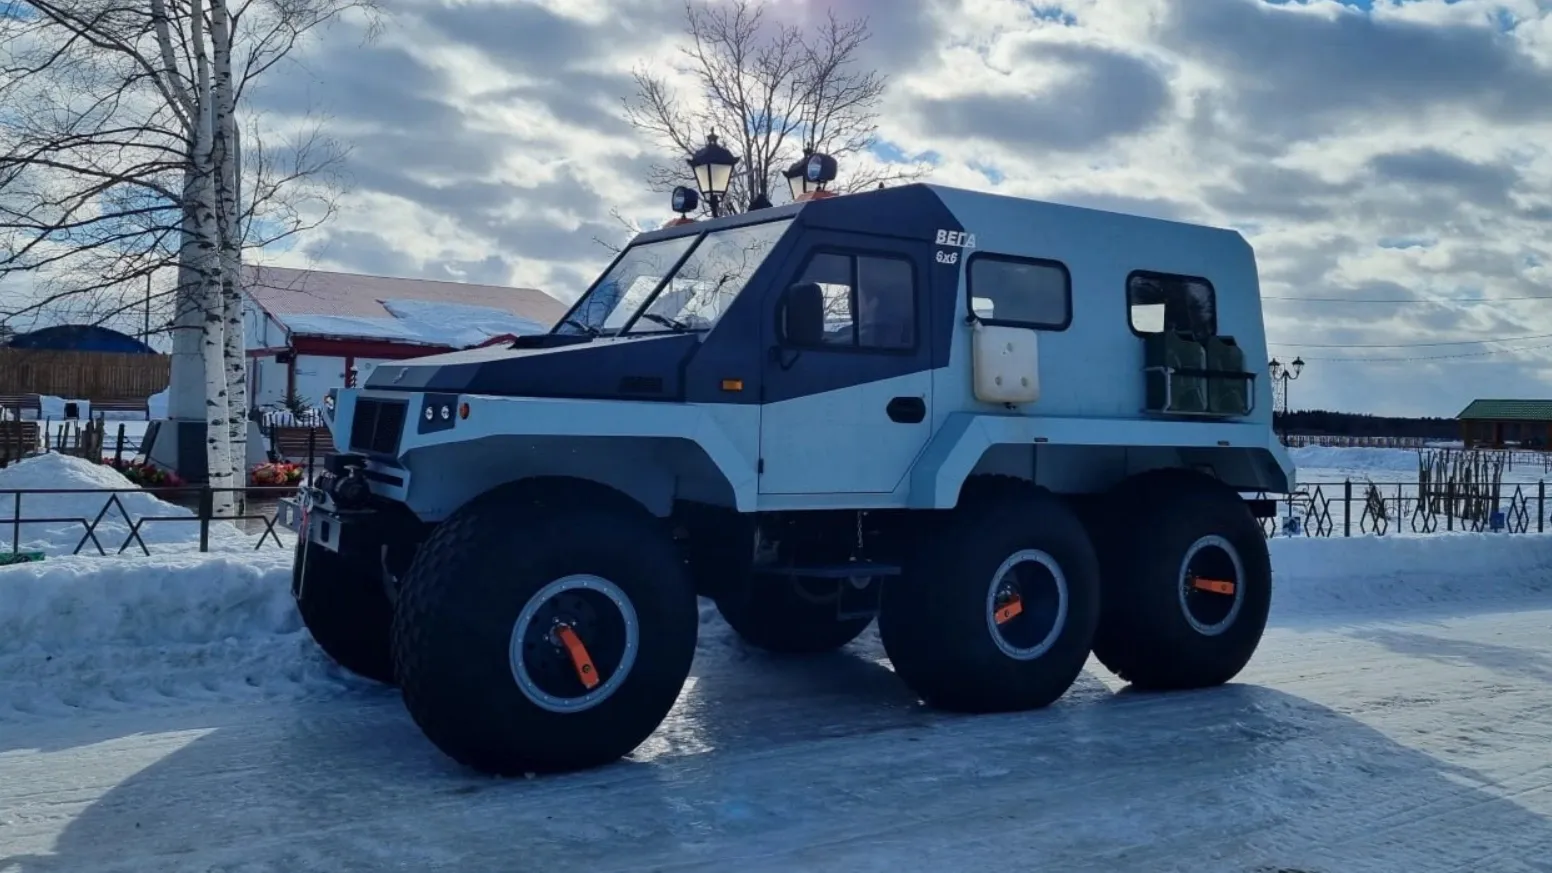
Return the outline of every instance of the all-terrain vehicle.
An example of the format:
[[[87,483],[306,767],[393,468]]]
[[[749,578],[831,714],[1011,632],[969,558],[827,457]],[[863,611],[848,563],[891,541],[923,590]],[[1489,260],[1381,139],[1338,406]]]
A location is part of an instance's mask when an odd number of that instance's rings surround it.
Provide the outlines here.
[[[596,766],[630,753],[656,730],[682,691],[698,641],[698,596],[713,599],[727,623],[751,645],[782,653],[820,653],[847,645],[874,621],[895,672],[927,705],[968,712],[1025,710],[1050,705],[1070,688],[1090,655],[1137,688],[1182,689],[1226,683],[1251,660],[1268,618],[1272,573],[1260,522],[1274,507],[1244,494],[1289,492],[1294,468],[1273,433],[1256,262],[1247,241],[1231,231],[916,183],[667,227],[637,236],[549,333],[487,348],[379,365],[363,387],[332,391],[324,405],[339,454],[283,514],[299,535],[294,589],[307,627],[327,654],[356,673],[399,686],[410,714],[432,742],[455,760],[494,774],[545,772]]]

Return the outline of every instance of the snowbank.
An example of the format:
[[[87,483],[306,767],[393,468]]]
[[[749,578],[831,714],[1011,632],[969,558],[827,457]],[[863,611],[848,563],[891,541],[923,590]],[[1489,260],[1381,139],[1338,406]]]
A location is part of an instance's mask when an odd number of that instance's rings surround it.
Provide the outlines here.
[[[1290,454],[1297,468],[1330,469],[1391,475],[1399,473],[1409,474],[1409,478],[1415,479],[1418,471],[1418,450],[1412,449],[1310,446],[1291,449]]]
[[[197,554],[154,555],[133,560],[77,556],[0,568],[0,659],[31,651],[54,654],[83,647],[156,646],[218,642],[234,638],[260,638],[296,632],[301,627],[289,593],[291,552],[279,550],[252,554]]]
[[[140,489],[113,468],[71,456],[52,453],[28,458],[0,470],[0,536],[7,551],[15,533],[14,519],[57,519],[22,523],[17,541],[20,551],[40,550],[51,556],[71,554],[86,532],[86,525],[96,518],[116,495],[123,512],[111,507],[93,530],[104,551],[115,554],[131,533],[125,514],[131,519],[194,519],[194,511],[165,501]],[[149,520],[143,523],[138,532],[148,547],[198,544],[200,526],[192,521]],[[254,542],[228,522],[213,522],[210,526],[211,548]],[[115,495],[93,493],[22,494],[19,514],[15,496],[4,491],[24,489],[137,489]],[[98,554],[95,548],[87,541],[81,553]],[[134,554],[139,554],[138,546],[131,545]]]
[[[1274,574],[1273,623],[1318,619],[1381,620],[1399,611],[1494,608],[1514,609],[1531,601],[1552,606],[1552,534],[1446,533],[1441,534],[1338,538],[1278,538],[1270,542]]]
[[[290,553],[261,553],[155,555],[147,558],[68,557],[0,568],[0,737],[7,722],[69,718],[144,708],[250,700],[291,700],[321,694],[330,696],[373,687],[340,669],[321,654],[302,626],[289,594]]]

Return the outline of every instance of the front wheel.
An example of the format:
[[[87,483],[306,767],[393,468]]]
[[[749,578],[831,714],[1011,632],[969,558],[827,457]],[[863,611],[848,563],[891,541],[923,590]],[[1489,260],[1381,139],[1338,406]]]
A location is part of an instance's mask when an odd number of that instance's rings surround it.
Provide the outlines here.
[[[354,561],[299,536],[293,564],[292,593],[304,625],[323,652],[343,668],[366,679],[391,685],[395,678],[390,639],[392,608],[381,582],[381,570],[361,561]]]
[[[930,706],[966,712],[1014,711],[1045,707],[1062,696],[1076,680],[1087,659],[1100,608],[1098,561],[1082,524],[1061,500],[1047,492],[1019,490],[984,493],[954,511],[941,529],[924,539],[898,579],[885,588],[879,618],[880,637],[898,675]]]
[[[691,666],[699,627],[696,597],[673,542],[652,516],[625,506],[534,506],[500,493],[475,500],[439,526],[422,548],[402,585],[392,626],[399,681],[409,713],[433,744],[460,763],[496,775],[569,771],[606,764],[628,754],[651,735],[675,703]]]

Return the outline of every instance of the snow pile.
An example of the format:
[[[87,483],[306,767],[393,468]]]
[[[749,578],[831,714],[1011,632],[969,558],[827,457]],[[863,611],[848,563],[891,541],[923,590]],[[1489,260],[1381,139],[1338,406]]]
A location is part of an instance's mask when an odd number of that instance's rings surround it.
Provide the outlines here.
[[[1417,479],[1419,453],[1414,449],[1308,446],[1290,449],[1290,455],[1303,480],[1304,470],[1336,470],[1347,471],[1357,475],[1382,476],[1393,479],[1399,474],[1405,474],[1408,479]]]
[[[286,322],[293,331],[313,335],[393,340],[468,349],[500,335],[526,335],[546,332],[546,328],[537,322],[500,309],[469,304],[437,303],[424,301],[391,299],[379,301],[389,315],[381,317],[313,315],[287,315]]]
[[[277,549],[252,555],[170,554],[130,561],[77,556],[0,568],[0,658],[31,652],[55,655],[85,647],[158,646],[217,642],[232,638],[260,638],[296,632],[300,626],[289,591],[292,553]]]
[[[1301,623],[1308,620],[1350,619],[1359,621],[1389,618],[1397,612],[1459,612],[1464,608],[1513,610],[1533,602],[1552,607],[1552,535],[1489,533],[1438,533],[1434,534],[1341,538],[1279,538],[1269,542],[1274,572],[1273,623]]]
[[[68,557],[0,568],[0,722],[65,717],[173,704],[219,702],[246,699],[284,699],[370,687],[368,683],[347,674],[322,655],[302,626],[289,593],[291,554],[276,550],[256,553],[154,555],[136,559]]]
[[[28,458],[0,470],[0,534],[8,551],[13,539],[21,551],[40,550],[51,556],[72,554],[86,533],[86,526],[108,507],[93,532],[105,553],[115,554],[130,535],[130,519],[186,519],[190,520],[146,520],[137,531],[148,547],[198,544],[199,526],[192,510],[162,500],[142,490],[114,469],[73,456],[51,453]],[[253,542],[228,522],[212,522],[209,529],[212,548]],[[28,489],[135,489],[114,495],[92,490],[81,493],[21,494],[18,514],[15,494],[6,492]],[[99,554],[89,540],[81,549],[82,554]],[[128,554],[142,554],[132,542]],[[19,533],[13,520],[22,519]],[[116,496],[119,507],[109,505]],[[50,521],[26,521],[30,519],[54,519]]]

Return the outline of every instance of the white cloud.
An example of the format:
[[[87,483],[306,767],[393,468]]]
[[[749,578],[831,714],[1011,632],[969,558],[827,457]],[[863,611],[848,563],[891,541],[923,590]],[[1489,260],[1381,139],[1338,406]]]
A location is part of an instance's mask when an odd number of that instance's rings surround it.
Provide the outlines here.
[[[1541,0],[1374,0],[1370,12],[1330,0],[770,0],[772,13],[787,20],[811,19],[830,6],[843,16],[869,14],[874,34],[865,56],[891,78],[880,134],[906,155],[938,153],[935,182],[1200,221],[1243,229],[1261,255],[1263,293],[1273,297],[1410,298],[1552,294],[1552,2]],[[638,218],[667,218],[665,199],[646,190],[643,178],[656,155],[624,125],[619,108],[637,63],[663,70],[675,52],[683,7],[675,0],[407,0],[398,4],[384,39],[365,48],[348,28],[335,28],[302,66],[276,72],[260,100],[277,122],[319,100],[355,148],[350,167],[356,185],[335,222],[272,260],[291,265],[311,254],[336,269],[534,285],[569,299],[606,261],[610,252],[592,239],[621,235],[610,209]],[[1462,356],[1496,348],[1478,345],[1352,350],[1315,348],[1342,342],[1392,345],[1552,333],[1552,300],[1473,305],[1337,305],[1268,300],[1267,323],[1276,354],[1310,361],[1293,403],[1382,412],[1452,414],[1477,395],[1547,396],[1552,348],[1500,356],[1364,364],[1322,358]]]

